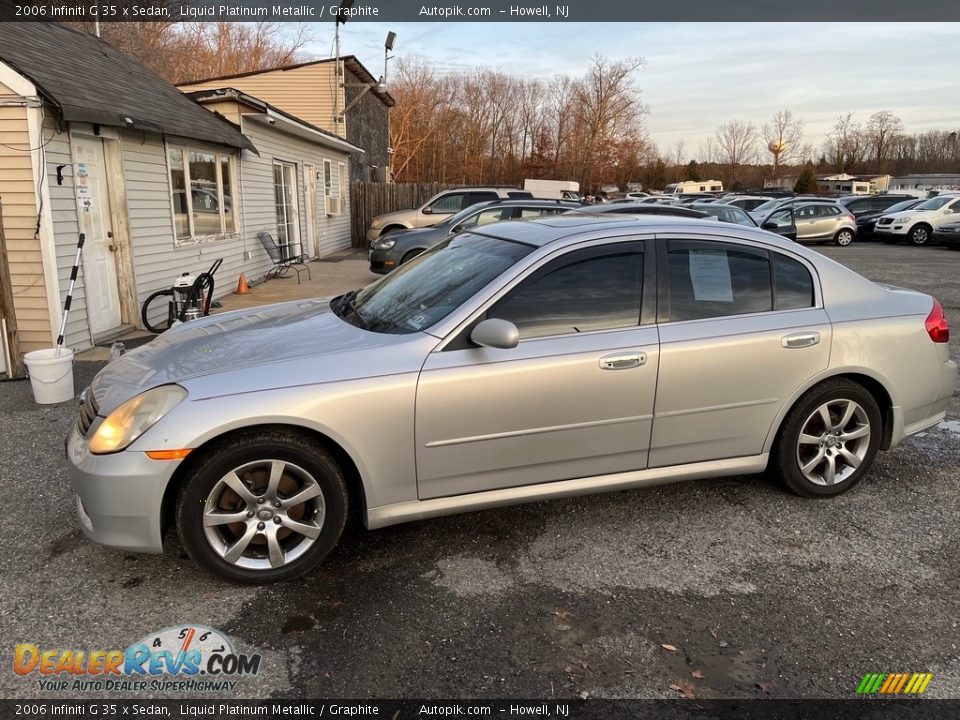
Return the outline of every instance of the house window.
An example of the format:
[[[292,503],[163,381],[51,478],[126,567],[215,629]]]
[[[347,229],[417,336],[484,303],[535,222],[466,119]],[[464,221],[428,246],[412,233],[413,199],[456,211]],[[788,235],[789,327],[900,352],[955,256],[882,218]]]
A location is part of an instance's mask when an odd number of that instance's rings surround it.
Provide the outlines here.
[[[233,155],[213,151],[171,146],[168,150],[168,158],[176,240],[178,244],[220,237],[237,232],[237,228],[233,198],[235,160]]]
[[[342,214],[345,210],[345,200],[348,196],[348,186],[346,165],[343,163],[338,163],[338,212]]]
[[[332,162],[329,160],[323,160],[323,167],[324,191],[324,198],[327,199],[333,197],[333,181]]]

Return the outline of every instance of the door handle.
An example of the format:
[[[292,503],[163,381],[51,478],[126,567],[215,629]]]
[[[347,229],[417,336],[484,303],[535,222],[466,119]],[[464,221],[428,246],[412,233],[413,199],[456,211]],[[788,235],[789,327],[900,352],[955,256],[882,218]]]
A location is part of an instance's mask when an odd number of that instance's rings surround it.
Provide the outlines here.
[[[644,365],[647,358],[646,353],[636,353],[614,354],[602,357],[599,361],[600,368],[607,370],[627,369]]]
[[[818,344],[820,340],[820,332],[805,332],[784,336],[782,339],[782,347],[789,349],[793,349],[809,347]]]

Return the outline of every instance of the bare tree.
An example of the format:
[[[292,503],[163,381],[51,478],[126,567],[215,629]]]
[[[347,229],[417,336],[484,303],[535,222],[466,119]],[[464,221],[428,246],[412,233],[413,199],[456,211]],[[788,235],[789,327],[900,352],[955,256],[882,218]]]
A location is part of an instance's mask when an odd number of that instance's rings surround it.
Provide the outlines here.
[[[670,154],[671,160],[675,168],[675,181],[680,181],[683,171],[683,166],[686,155],[685,150],[685,141],[681,138],[673,147]]]
[[[875,168],[878,172],[882,171],[895,140],[903,133],[903,124],[900,118],[896,116],[890,111],[886,110],[877,112],[870,116],[866,126],[866,132],[870,143],[873,156],[875,160]]]
[[[721,125],[715,132],[716,143],[720,162],[726,166],[726,174],[725,181],[732,186],[736,184],[741,166],[752,163],[756,160],[758,135],[756,127],[750,122],[738,120],[734,120]]]
[[[796,118],[790,110],[779,110],[774,115],[770,122],[763,126],[762,133],[768,149],[773,158],[772,167],[772,175],[775,179],[781,162],[788,163],[795,159],[801,149],[804,123],[800,118]]]

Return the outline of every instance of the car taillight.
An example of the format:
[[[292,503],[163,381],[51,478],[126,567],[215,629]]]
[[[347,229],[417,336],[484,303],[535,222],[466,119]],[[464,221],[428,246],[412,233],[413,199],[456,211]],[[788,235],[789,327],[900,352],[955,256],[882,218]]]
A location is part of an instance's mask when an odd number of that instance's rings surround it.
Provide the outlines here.
[[[854,222],[856,222],[856,217],[852,214],[847,215],[848,219]]]
[[[950,335],[948,322],[943,312],[941,304],[936,300],[934,300],[934,305],[925,321],[925,327],[932,341],[938,343],[948,343]]]

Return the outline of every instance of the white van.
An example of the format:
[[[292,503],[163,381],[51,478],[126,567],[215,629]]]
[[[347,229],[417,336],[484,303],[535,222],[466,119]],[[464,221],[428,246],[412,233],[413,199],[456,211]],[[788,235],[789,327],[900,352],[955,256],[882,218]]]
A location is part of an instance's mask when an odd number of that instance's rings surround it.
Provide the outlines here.
[[[706,181],[687,181],[669,184],[663,189],[663,194],[672,195],[687,193],[716,192],[723,192],[723,186],[721,181],[711,180]]]

